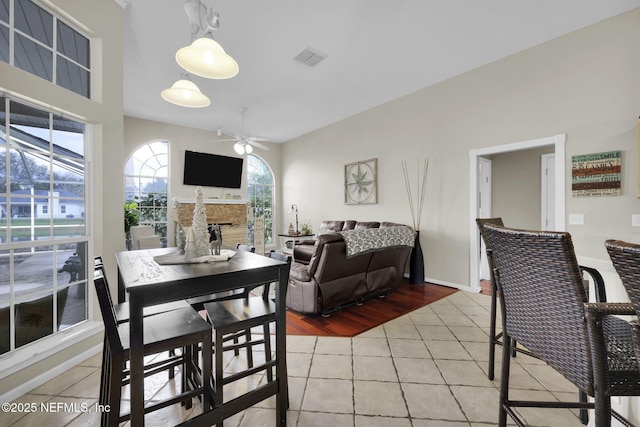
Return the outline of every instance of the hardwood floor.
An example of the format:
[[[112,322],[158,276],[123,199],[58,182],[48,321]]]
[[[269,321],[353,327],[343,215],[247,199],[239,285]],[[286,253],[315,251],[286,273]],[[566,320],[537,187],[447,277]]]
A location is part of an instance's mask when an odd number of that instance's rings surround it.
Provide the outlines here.
[[[351,337],[366,331],[374,327],[445,297],[457,291],[453,288],[427,283],[423,285],[412,285],[406,280],[399,288],[383,298],[375,298],[367,301],[361,305],[353,305],[339,311],[334,312],[328,317],[317,315],[302,314],[291,310],[287,310],[287,334],[294,335],[307,335]]]

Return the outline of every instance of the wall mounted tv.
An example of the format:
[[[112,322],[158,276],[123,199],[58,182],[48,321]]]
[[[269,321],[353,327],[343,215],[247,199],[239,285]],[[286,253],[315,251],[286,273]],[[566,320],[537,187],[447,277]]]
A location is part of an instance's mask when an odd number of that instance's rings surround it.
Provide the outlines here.
[[[225,188],[241,188],[243,168],[243,159],[239,158],[207,153],[194,152],[186,150],[185,155],[183,185],[192,185],[207,186]]]

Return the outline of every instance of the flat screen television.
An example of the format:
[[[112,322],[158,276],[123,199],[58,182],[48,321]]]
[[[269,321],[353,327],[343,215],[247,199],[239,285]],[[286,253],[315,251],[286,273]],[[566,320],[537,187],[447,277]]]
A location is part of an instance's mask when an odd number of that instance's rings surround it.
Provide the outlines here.
[[[185,150],[183,185],[192,185],[207,186],[225,188],[241,188],[243,168],[243,159],[239,158],[220,155]]]

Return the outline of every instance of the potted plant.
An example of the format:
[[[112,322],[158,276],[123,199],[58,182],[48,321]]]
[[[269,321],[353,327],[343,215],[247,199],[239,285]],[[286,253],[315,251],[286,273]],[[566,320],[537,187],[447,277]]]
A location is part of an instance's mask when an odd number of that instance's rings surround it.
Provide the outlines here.
[[[133,201],[129,201],[124,203],[124,227],[126,235],[126,244],[127,250],[130,250],[132,246],[130,231],[132,226],[137,226],[139,222],[140,213],[138,210],[138,203]]]
[[[305,236],[310,235],[313,233],[311,225],[307,223],[303,223],[301,227],[301,234]]]

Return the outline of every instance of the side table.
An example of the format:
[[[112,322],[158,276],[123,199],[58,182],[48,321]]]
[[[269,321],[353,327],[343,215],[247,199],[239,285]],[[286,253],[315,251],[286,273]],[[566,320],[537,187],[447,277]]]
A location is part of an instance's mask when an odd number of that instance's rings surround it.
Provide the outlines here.
[[[293,255],[293,249],[295,244],[300,241],[305,240],[312,240],[315,238],[315,234],[306,235],[296,234],[278,234],[280,241],[280,248],[282,252],[288,255]],[[287,245],[288,242],[291,242],[291,246],[290,249]]]

